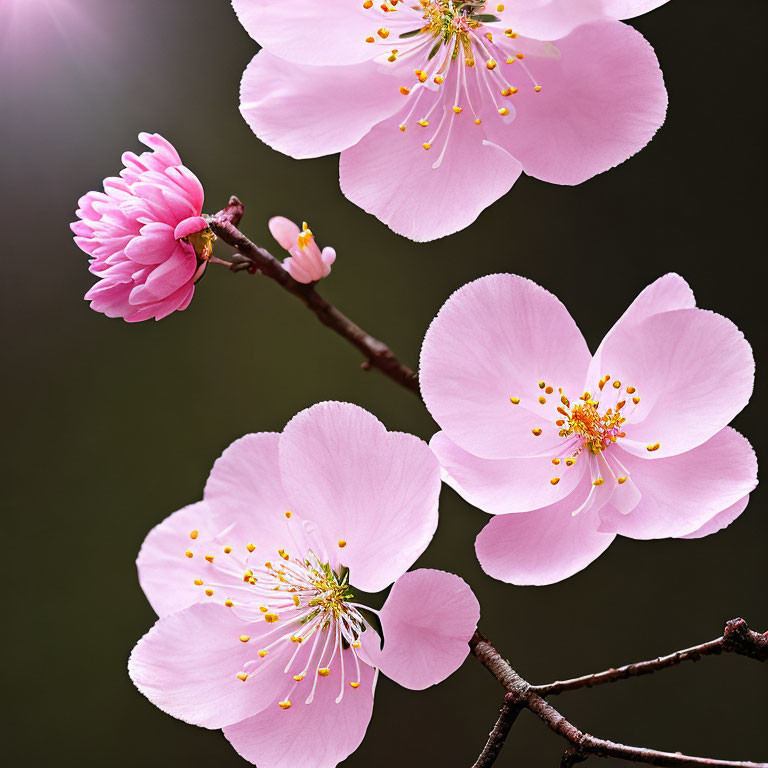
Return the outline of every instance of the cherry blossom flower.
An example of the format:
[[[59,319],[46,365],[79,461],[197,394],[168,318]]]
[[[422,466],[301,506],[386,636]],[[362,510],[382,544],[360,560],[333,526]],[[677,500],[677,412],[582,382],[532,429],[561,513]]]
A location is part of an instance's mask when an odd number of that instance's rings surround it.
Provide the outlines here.
[[[732,322],[716,313],[696,308],[692,291],[679,275],[667,274],[645,289],[613,327],[592,357],[572,317],[556,297],[526,278],[499,273],[461,287],[443,306],[426,334],[421,355],[420,381],[425,404],[442,429],[430,442],[443,467],[445,481],[469,502],[496,516],[478,536],[475,552],[488,575],[514,584],[547,584],[562,580],[587,566],[607,549],[617,534],[637,539],[672,537],[698,538],[726,527],[743,511],[758,479],[755,455],[747,439],[727,425],[746,405],[753,389],[754,363],[750,346]]]
[[[178,511],[149,533],[138,557],[139,581],[160,619],[135,647],[128,668],[135,685],[159,708],[185,721],[208,728],[221,728],[238,753],[261,768],[331,768],[359,747],[370,719],[378,669],[406,688],[421,689],[442,681],[462,664],[479,617],[479,606],[469,587],[458,577],[435,569],[406,572],[432,539],[437,524],[440,469],[427,444],[412,435],[387,431],[379,421],[360,407],[342,403],[321,403],[296,415],[281,433],[250,434],[232,444],[215,464],[201,501]],[[356,602],[356,591],[378,592],[395,582],[380,612]]]
[[[296,281],[306,284],[317,281],[329,275],[336,256],[335,250],[330,247],[326,247],[321,251],[315,242],[313,234],[305,221],[301,229],[293,222],[284,217],[273,217],[269,222],[270,230],[276,241],[292,255],[284,260],[283,266]]]
[[[288,6],[281,0],[232,0],[241,22],[262,48],[245,71],[241,87],[241,112],[257,136],[273,148],[299,159],[341,152],[340,177],[342,190],[348,198],[404,236],[424,242],[462,229],[511,188],[522,172],[556,184],[576,185],[620,163],[645,146],[665,119],[667,95],[654,50],[638,32],[619,21],[660,5],[664,0],[513,0],[507,3],[478,0],[368,0],[296,0]]]
[[[175,311],[186,309],[193,297],[196,283],[205,271],[212,249],[214,238],[202,216],[203,189],[197,177],[183,165],[175,148],[160,135],[141,133],[138,139],[151,149],[138,156],[129,151],[122,156],[124,167],[119,176],[104,179],[103,192],[92,191],[80,199],[76,222],[71,225],[77,245],[91,257],[89,270],[101,279],[85,294],[92,308],[111,317],[121,317],[130,322],[163,318]]]

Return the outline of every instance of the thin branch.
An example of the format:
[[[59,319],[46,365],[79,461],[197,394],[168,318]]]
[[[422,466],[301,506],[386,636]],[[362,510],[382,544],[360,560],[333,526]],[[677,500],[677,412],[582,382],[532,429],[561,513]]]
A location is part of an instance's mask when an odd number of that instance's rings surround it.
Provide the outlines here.
[[[743,619],[736,619],[728,622],[723,636],[702,644],[651,660],[638,662],[592,674],[570,679],[532,687],[532,691],[542,696],[548,696],[582,688],[589,688],[599,685],[651,673],[677,665],[685,661],[697,661],[703,656],[733,653],[744,655],[763,661],[768,660],[768,637],[750,630]]]
[[[365,358],[363,369],[375,368],[405,388],[419,395],[419,387],[417,373],[399,361],[386,344],[366,332],[318,294],[313,284],[304,284],[296,281],[269,252],[253,243],[236,228],[244,212],[243,205],[236,197],[232,197],[227,206],[218,213],[206,218],[213,233],[237,251],[230,268],[234,272],[245,271],[253,275],[259,272],[275,281],[289,293],[297,298],[316,315],[319,321],[337,333],[360,351]]]
[[[470,650],[507,690],[505,705],[484,749],[473,768],[490,768],[498,756],[513,722],[521,709],[527,709],[537,716],[548,727],[567,741],[571,746],[562,757],[561,768],[568,768],[591,757],[616,758],[663,767],[683,768],[691,766],[708,766],[712,768],[768,768],[768,763],[740,762],[697,757],[630,746],[598,738],[582,732],[542,697],[540,690],[561,692],[563,683],[554,683],[549,686],[532,686],[514,670],[486,637],[476,632],[470,642]],[[708,650],[709,653],[733,652],[763,661],[768,654],[768,633],[762,634],[751,631],[743,619],[734,619],[728,623],[723,637],[699,647],[709,649],[712,643],[718,643],[719,650]],[[602,683],[623,677],[613,677],[610,670],[597,676]],[[647,672],[672,666],[680,661],[670,661]],[[640,663],[654,665],[657,661]],[[673,654],[665,659],[677,657]],[[585,687],[581,684],[572,687]],[[693,658],[692,654],[684,658]]]

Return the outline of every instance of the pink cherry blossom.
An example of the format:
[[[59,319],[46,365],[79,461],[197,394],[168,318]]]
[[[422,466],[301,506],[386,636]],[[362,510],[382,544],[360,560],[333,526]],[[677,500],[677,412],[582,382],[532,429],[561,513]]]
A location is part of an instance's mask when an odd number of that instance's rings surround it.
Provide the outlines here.
[[[640,293],[592,356],[572,317],[555,296],[523,277],[498,273],[465,285],[446,302],[429,329],[422,348],[420,378],[424,402],[442,429],[430,442],[441,463],[445,481],[469,502],[496,516],[479,535],[475,550],[487,574],[514,584],[549,584],[569,577],[596,559],[618,535],[639,539],[671,537],[698,538],[726,527],[742,512],[757,481],[757,463],[749,442],[727,424],[746,406],[753,388],[754,362],[750,346],[733,323],[716,313],[696,308],[693,293],[682,277],[669,273]]]
[[[232,0],[241,22],[262,48],[245,71],[241,87],[241,112],[255,133],[270,146],[297,159],[341,152],[340,177],[342,191],[349,199],[403,235],[423,242],[463,229],[514,185],[521,172],[558,184],[576,185],[626,160],[647,144],[665,119],[667,95],[654,50],[637,31],[619,21],[659,6],[666,0],[516,0],[506,3],[477,0],[336,0],[324,3],[311,0]]]
[[[462,664],[479,617],[479,606],[470,588],[456,575],[434,570],[406,571],[430,542],[437,525],[441,470],[427,444],[412,435],[387,431],[377,419],[357,406],[334,402],[315,405],[294,417],[282,433],[249,434],[231,445],[215,463],[200,502],[179,510],[149,533],[138,557],[139,581],[160,619],[135,647],[128,668],[135,685],[159,708],[185,721],[208,728],[221,728],[238,753],[261,768],[332,768],[358,748],[370,720],[378,669],[405,687],[419,690],[442,681]],[[355,601],[356,589],[374,593],[394,583],[384,607],[377,612]]]
[[[80,199],[76,222],[71,225],[77,245],[91,257],[89,270],[101,279],[85,294],[92,308],[111,317],[121,317],[130,322],[163,318],[175,311],[186,309],[194,296],[195,283],[203,275],[212,251],[213,236],[202,216],[203,190],[198,178],[183,165],[175,148],[158,134],[141,133],[138,139],[151,149],[138,156],[128,151],[122,158],[124,167],[119,176],[104,179],[103,192],[91,191]]]
[[[305,221],[301,229],[293,222],[287,218],[278,216],[271,218],[268,225],[275,240],[292,255],[284,260],[283,266],[296,281],[306,284],[317,281],[329,275],[336,256],[335,250],[330,247],[326,247],[321,251],[315,242],[313,234]]]

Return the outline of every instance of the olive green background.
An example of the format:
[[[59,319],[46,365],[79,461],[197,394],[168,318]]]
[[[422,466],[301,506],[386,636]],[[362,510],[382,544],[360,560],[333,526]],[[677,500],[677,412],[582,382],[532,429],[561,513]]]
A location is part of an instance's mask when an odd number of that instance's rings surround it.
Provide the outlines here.
[[[220,734],[188,726],[161,713],[134,689],[126,673],[126,656],[155,618],[137,583],[134,559],[145,533],[172,511],[200,497],[208,469],[228,443],[248,431],[279,430],[296,411],[323,399],[349,400],[373,411],[389,427],[429,438],[436,427],[418,400],[380,375],[360,371],[358,354],[267,279],[211,268],[188,310],[158,323],[131,325],[93,313],[81,298],[93,281],[67,230],[78,197],[118,170],[121,151],[137,147],[137,131],[161,131],[205,184],[209,213],[237,193],[248,206],[242,229],[273,250],[266,220],[275,213],[309,221],[321,245],[334,244],[340,256],[321,292],[413,366],[427,325],[450,292],[475,277],[497,271],[521,272],[556,293],[568,306],[593,347],[640,289],[667,270],[684,274],[701,304],[734,319],[754,345],[758,362],[757,393],[735,423],[765,456],[765,277],[761,252],[765,244],[765,3],[758,0],[723,0],[676,0],[634,23],[656,47],[672,98],[668,121],[648,148],[620,167],[573,189],[524,178],[470,228],[448,239],[421,246],[401,238],[344,199],[337,187],[337,157],[298,162],[271,151],[254,137],[236,110],[239,76],[256,49],[224,0],[0,0],[0,137],[2,148],[3,471],[2,561],[6,570],[2,670],[6,706],[3,753],[13,766],[245,766]],[[759,488],[742,518],[726,531],[703,540],[617,541],[596,563],[562,584],[521,589],[486,578],[474,558],[473,539],[488,518],[445,488],[438,535],[418,565],[455,570],[471,584],[483,604],[481,625],[527,679],[542,682],[656,655],[718,636],[726,619],[742,614],[756,628],[767,628],[765,491]],[[768,760],[768,670],[746,659],[722,657],[601,689],[564,694],[556,703],[581,728],[616,741],[734,759]],[[344,766],[469,766],[480,749],[500,705],[502,690],[471,657],[457,674],[437,688],[415,694],[381,678],[372,723],[363,745]],[[524,713],[498,763],[501,768],[555,767],[565,744]],[[296,103],[294,119],[312,122],[312,104]]]

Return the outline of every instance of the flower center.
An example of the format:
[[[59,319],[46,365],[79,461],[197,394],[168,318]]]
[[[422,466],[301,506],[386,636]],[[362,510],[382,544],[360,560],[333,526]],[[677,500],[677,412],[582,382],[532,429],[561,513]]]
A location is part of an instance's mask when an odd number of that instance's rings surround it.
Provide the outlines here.
[[[558,55],[553,45],[521,40],[514,30],[503,26],[499,17],[485,11],[487,5],[502,13],[504,4],[490,4],[480,0],[388,0],[377,7],[372,0],[365,0],[363,7],[386,17],[386,24],[367,37],[366,42],[384,47],[388,50],[381,58],[389,63],[412,61],[415,80],[406,80],[398,89],[409,100],[410,108],[398,127],[405,133],[413,120],[423,130],[438,121],[424,137],[422,147],[429,151],[439,138],[443,146],[432,168],[439,168],[445,155],[455,119],[467,111],[477,127],[487,118],[514,118],[514,106],[505,100],[518,93],[525,79],[532,84],[536,93],[542,89],[524,63],[525,50],[532,50],[538,55]]]
[[[283,549],[278,550],[276,559],[257,567],[248,562],[248,556],[256,550],[255,544],[247,544],[246,552],[238,553],[230,546],[224,546],[218,552],[204,554],[201,577],[194,581],[214,601],[221,601],[242,620],[255,626],[254,637],[244,634],[233,640],[245,643],[259,642],[252,660],[246,661],[236,675],[243,683],[257,676],[263,665],[273,662],[270,654],[283,651],[274,663],[283,664],[289,690],[277,702],[282,709],[290,709],[292,696],[300,683],[309,676],[312,681],[305,702],[312,703],[319,679],[330,677],[333,669],[338,667],[339,691],[337,702],[342,699],[347,686],[354,690],[360,687],[360,664],[356,653],[361,646],[360,635],[378,623],[375,611],[352,602],[354,597],[349,584],[349,570],[341,565],[334,569],[311,551],[302,557],[293,557]],[[188,534],[193,541],[199,537],[195,529]],[[196,556],[190,548],[184,553],[189,559]],[[263,622],[271,626],[264,632]],[[347,543],[339,540],[342,549]]]

